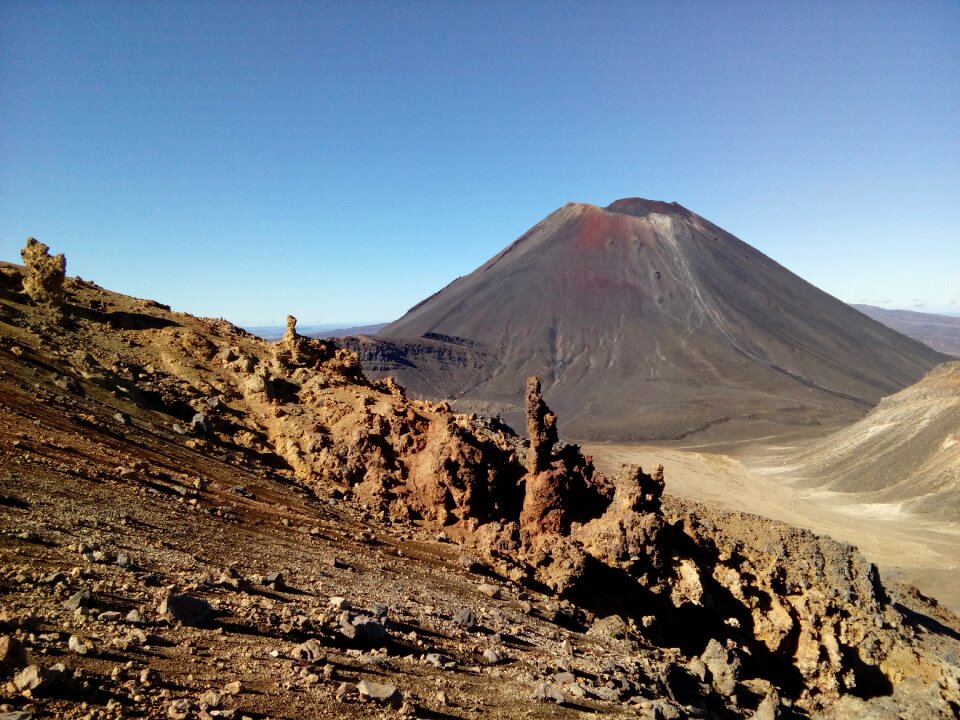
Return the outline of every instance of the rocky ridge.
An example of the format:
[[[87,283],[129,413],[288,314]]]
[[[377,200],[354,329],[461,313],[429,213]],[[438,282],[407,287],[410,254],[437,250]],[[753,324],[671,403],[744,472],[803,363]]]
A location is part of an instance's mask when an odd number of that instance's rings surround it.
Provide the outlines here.
[[[266,343],[223,321],[196,319],[68,277],[61,297],[39,304],[27,291],[32,259],[26,268],[3,264],[0,276],[0,408],[6,429],[0,437],[0,514],[9,530],[0,539],[4,712],[81,717],[377,717],[397,711],[406,716],[579,716],[585,709],[609,717],[853,717],[869,710],[911,717],[950,717],[958,703],[957,641],[949,617],[913,595],[895,598],[854,549],[767,521],[663,502],[668,473],[626,466],[614,479],[601,475],[577,446],[563,444],[535,377],[527,381],[527,442],[497,420],[456,413],[446,404],[412,400],[391,380],[368,381],[353,354],[331,342],[301,337],[292,317],[280,342]]]

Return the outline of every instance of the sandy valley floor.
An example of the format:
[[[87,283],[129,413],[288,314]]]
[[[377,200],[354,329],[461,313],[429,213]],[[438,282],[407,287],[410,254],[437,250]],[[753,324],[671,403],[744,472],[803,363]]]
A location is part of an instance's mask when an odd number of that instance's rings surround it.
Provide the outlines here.
[[[665,466],[666,493],[780,520],[856,545],[867,558],[879,566],[883,577],[910,583],[955,611],[960,611],[960,522],[939,522],[901,511],[896,504],[861,504],[846,494],[794,487],[790,469],[779,463],[776,451],[762,448],[737,451],[737,456],[642,445],[585,445],[584,452],[593,455],[597,467],[606,473],[624,463],[638,463],[647,470],[660,462]]]

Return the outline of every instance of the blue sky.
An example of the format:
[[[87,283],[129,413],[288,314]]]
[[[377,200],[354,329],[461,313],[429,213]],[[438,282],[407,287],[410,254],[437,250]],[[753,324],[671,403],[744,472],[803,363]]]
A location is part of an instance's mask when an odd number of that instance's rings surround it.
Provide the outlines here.
[[[816,285],[846,301],[960,314],[960,2],[727,3],[711,2],[340,2],[6,2],[0,3],[0,259],[15,261],[28,234],[67,254],[69,271],[116,290],[169,303],[176,309],[251,325],[278,323],[290,312],[307,322],[363,322],[396,318],[414,303],[478,265],[566,201],[605,203],[631,195],[679,202],[733,233]]]

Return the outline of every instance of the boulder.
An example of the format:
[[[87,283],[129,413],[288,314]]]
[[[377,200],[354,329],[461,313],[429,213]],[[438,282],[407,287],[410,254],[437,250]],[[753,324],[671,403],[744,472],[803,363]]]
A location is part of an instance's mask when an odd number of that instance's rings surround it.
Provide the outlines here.
[[[387,630],[383,624],[370,616],[360,615],[351,618],[348,614],[340,620],[340,631],[342,635],[360,644],[373,645],[383,642],[387,637]]]
[[[185,594],[173,594],[164,599],[159,608],[160,614],[178,621],[184,625],[197,627],[206,624],[212,615],[212,606],[205,600]]]
[[[312,638],[307,640],[303,643],[295,647],[292,654],[294,658],[315,662],[319,661],[325,657],[322,645],[316,639]]]
[[[357,685],[357,690],[361,698],[396,708],[400,707],[402,703],[402,697],[397,687],[389,684],[376,683],[365,680],[361,680]]]
[[[4,634],[0,639],[0,670],[7,671],[18,670],[26,666],[26,654],[22,644],[18,639]]]
[[[729,696],[733,694],[739,677],[740,661],[736,655],[722,646],[716,639],[711,638],[700,658],[709,671],[714,689],[722,695]]]
[[[558,704],[562,704],[566,701],[562,692],[557,687],[550,683],[542,682],[537,685],[534,691],[533,698],[542,702],[550,702]]]

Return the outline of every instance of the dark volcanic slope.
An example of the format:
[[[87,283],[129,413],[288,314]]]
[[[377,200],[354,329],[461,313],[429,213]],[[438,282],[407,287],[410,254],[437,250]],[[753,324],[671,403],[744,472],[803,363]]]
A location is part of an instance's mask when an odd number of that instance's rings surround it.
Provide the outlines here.
[[[945,356],[870,319],[799,278],[758,251],[680,205],[626,198],[603,208],[574,202],[559,209],[473,273],[458,279],[379,333],[417,372],[416,390],[430,395],[430,376],[441,394],[459,397],[461,407],[503,413],[515,421],[521,393],[516,378],[535,373],[543,377],[546,395],[564,419],[564,432],[580,439],[665,439],[682,437],[709,429],[711,435],[758,436],[824,420],[856,419],[883,397],[914,381]],[[427,333],[469,339],[495,358],[452,394],[443,370],[421,361],[416,346]],[[394,373],[405,383],[409,374],[400,362]]]
[[[874,306],[854,304],[853,307],[873,319],[923,343],[934,349],[955,357],[960,357],[960,317],[957,317],[895,309],[886,309]]]

